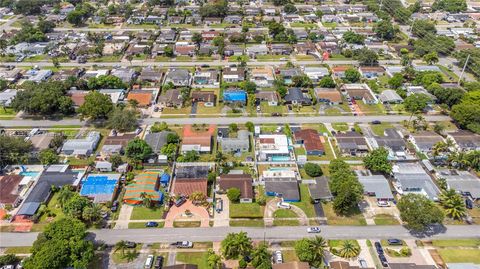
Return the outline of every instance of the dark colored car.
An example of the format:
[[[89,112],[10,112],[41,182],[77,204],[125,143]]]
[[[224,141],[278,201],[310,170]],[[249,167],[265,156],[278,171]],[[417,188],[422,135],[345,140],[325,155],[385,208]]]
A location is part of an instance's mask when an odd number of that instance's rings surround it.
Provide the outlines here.
[[[158,225],[158,222],[150,221],[146,223],[145,226],[148,227],[158,227],[159,223]]]
[[[388,262],[386,258],[383,254],[379,254],[378,256],[380,260],[383,267],[388,267]]]
[[[187,200],[184,196],[183,196],[179,198],[175,201],[175,205],[178,207],[179,207],[184,204]]]
[[[162,269],[164,261],[164,257],[162,256],[157,256],[155,262],[154,260],[154,264],[153,264],[155,269]]]
[[[404,243],[399,239],[388,239],[387,241],[389,245],[401,245]]]
[[[114,201],[112,205],[111,210],[112,212],[116,212],[118,208],[118,203],[119,205],[118,201]]]
[[[473,202],[469,199],[467,198],[465,201],[466,208],[469,209],[473,209]]]
[[[382,254],[382,256],[384,252],[382,247],[380,243],[381,242],[375,242],[374,245],[378,254]]]
[[[372,124],[376,125],[381,124],[381,121],[377,120],[373,120],[375,121],[372,121]]]
[[[131,241],[125,241],[125,244],[127,248],[134,248],[136,247],[136,243]]]
[[[282,114],[277,112],[270,114],[274,117],[278,117],[282,116]]]

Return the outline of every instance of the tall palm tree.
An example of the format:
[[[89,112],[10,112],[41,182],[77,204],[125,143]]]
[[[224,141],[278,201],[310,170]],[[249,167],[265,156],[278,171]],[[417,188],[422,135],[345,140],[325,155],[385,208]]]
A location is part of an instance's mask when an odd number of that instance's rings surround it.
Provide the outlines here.
[[[146,207],[151,207],[151,203],[152,201],[151,197],[146,192],[142,192],[140,195],[140,197],[142,200],[142,204]]]
[[[126,257],[127,261],[130,262],[134,260],[138,257],[138,253],[139,254],[136,249],[131,250],[133,251],[129,251],[123,256]]]
[[[457,192],[453,189],[448,189],[450,190],[443,191],[440,196],[440,203],[444,208],[446,212],[447,216],[448,216],[454,219],[460,219],[466,215],[466,209],[464,201],[460,195],[456,193]]]
[[[350,259],[351,258],[358,256],[360,252],[360,248],[351,240],[345,240],[342,245],[339,251],[339,255],[344,258]]]
[[[122,240],[120,241],[118,241],[115,245],[114,251],[117,252],[117,251],[121,251],[123,257],[124,255],[125,257],[125,250],[127,249],[127,245],[126,241]]]
[[[327,244],[326,240],[322,237],[318,236],[313,237],[315,238],[310,239],[310,248],[315,258],[313,259],[319,261],[323,259],[324,257],[325,249],[327,248]]]
[[[206,199],[205,193],[196,191],[196,192],[191,193],[189,197],[192,202],[196,204],[197,203],[203,203]]]
[[[252,247],[252,243],[250,239],[245,232],[241,232],[237,233],[229,233],[221,243],[223,256],[228,259],[237,259],[240,255],[243,256],[250,254]]]
[[[255,268],[259,268],[260,265],[268,263],[269,264],[270,264],[271,254],[270,254],[266,245],[267,244],[262,243],[254,250],[252,256],[253,256],[252,260],[252,264]]]
[[[73,195],[73,193],[70,189],[69,186],[63,186],[58,193],[57,200],[61,207],[63,208],[67,201],[71,199]]]
[[[222,268],[222,264],[221,257],[215,253],[212,249],[209,249],[207,252],[207,264],[209,268],[214,269],[220,269]]]

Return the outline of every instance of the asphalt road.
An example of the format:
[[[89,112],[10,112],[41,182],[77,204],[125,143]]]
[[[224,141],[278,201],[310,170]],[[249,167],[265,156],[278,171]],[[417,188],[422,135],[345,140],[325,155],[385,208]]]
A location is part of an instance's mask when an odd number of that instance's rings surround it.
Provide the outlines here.
[[[314,236],[314,234],[308,234],[305,227],[297,226],[299,227],[276,227],[268,228],[232,227],[200,228],[178,228],[144,229],[108,230],[94,230],[91,234],[92,239],[103,241],[108,244],[114,244],[121,240],[127,240],[141,243],[170,242],[186,240],[193,241],[221,241],[229,233],[243,231],[247,232],[252,239],[260,240],[264,238],[269,241],[282,240],[294,240],[309,236]],[[402,226],[396,226],[321,226],[321,231],[320,235],[328,239],[379,239],[390,238],[409,239],[425,237],[434,238],[480,238],[480,228],[476,225],[467,226],[463,225],[456,225],[437,228],[434,233],[425,235],[413,235],[406,229]],[[31,245],[39,233],[0,233],[0,247],[23,246],[27,246]]]
[[[268,117],[225,117],[199,118],[148,118],[139,120],[139,124],[151,124],[164,121],[168,124],[178,124],[182,125],[187,124],[214,124],[227,125],[231,123],[243,124],[249,121],[253,122],[255,124],[285,124],[328,123],[338,122],[355,123],[368,123],[377,120],[384,122],[399,122],[410,119],[410,116],[406,115],[386,115],[380,116],[375,116],[306,116]],[[5,127],[43,127],[43,128],[61,125],[85,125],[86,123],[76,119],[52,120],[34,120],[24,119],[16,120],[0,120],[0,126]],[[426,115],[425,119],[430,122],[441,121],[447,121],[451,120],[450,117],[442,115]]]

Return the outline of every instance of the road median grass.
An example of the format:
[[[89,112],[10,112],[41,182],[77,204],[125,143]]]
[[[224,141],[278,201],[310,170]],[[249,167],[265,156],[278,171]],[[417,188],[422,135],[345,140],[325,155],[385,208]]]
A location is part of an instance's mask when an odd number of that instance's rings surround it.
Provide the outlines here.
[[[263,219],[245,219],[243,220],[230,220],[229,224],[231,228],[232,227],[262,227],[264,226],[264,222]]]

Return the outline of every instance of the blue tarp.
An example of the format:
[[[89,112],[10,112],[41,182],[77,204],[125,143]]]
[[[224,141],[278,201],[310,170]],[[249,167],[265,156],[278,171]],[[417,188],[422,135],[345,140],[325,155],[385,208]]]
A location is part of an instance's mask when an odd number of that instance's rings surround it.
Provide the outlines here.
[[[170,175],[166,173],[165,173],[161,175],[160,182],[161,184],[165,184],[165,185],[169,183],[170,179]]]
[[[224,101],[231,102],[246,102],[247,95],[246,95],[245,91],[237,90],[233,90],[235,91],[224,91],[223,96]]]

